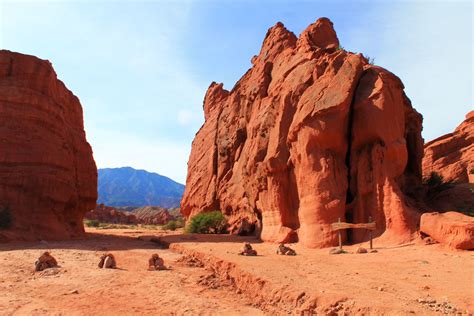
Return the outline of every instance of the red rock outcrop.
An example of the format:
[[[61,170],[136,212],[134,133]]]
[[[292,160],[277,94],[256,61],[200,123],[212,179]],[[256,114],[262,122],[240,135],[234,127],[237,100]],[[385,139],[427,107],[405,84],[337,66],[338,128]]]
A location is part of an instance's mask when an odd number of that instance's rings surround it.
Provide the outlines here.
[[[421,216],[420,225],[420,231],[425,234],[431,237],[438,242],[447,245],[452,248],[465,250],[474,249],[474,217],[469,216],[456,212],[439,213],[435,212],[436,213],[426,213]]]
[[[126,212],[120,211],[113,207],[106,206],[103,204],[99,204],[95,209],[91,210],[85,214],[84,218],[91,220],[96,220],[102,223],[126,224],[130,225],[131,224],[137,224],[138,222],[137,217],[133,214]]]
[[[97,171],[90,146],[87,142],[84,130],[82,108],[78,99],[57,77],[50,62],[31,56],[0,50],[0,207],[8,208],[12,214],[13,220],[10,230],[0,230],[0,237],[8,239],[61,239],[82,236],[84,232],[82,220],[85,212],[95,207],[97,196]]]
[[[459,183],[474,183],[474,111],[470,111],[466,116],[466,119],[456,128],[454,132],[444,135],[425,144],[425,152],[423,160],[423,175],[426,179],[433,171],[443,176],[444,180],[449,181],[453,181]]]
[[[161,225],[165,224],[174,219],[170,214],[167,209],[161,207],[155,206],[144,206],[146,207],[141,207],[134,210],[133,213],[136,216],[139,223],[149,225]]]
[[[418,215],[403,193],[407,187],[421,182],[421,160],[423,153],[421,130],[422,117],[412,107],[403,90],[403,85],[397,77],[385,69],[371,65],[364,56],[339,49],[339,42],[331,22],[323,17],[307,28],[298,38],[280,23],[269,29],[258,56],[252,58],[253,67],[239,80],[231,91],[224,90],[222,84],[211,83],[204,100],[205,122],[194,139],[188,165],[186,188],[181,204],[181,212],[187,217],[210,210],[220,210],[228,217],[232,233],[247,234],[255,230],[263,240],[277,242],[299,241],[309,247],[324,247],[336,244],[337,236],[331,229],[331,224],[339,219],[354,222],[367,222],[369,216],[376,220],[378,229],[376,233],[397,242],[407,241],[416,230]],[[348,241],[361,241],[367,238],[366,234],[348,231]]]

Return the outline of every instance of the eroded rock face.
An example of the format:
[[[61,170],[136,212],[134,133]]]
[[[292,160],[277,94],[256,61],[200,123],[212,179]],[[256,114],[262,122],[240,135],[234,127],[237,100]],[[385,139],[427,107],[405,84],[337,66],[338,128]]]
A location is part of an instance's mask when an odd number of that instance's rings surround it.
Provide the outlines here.
[[[144,206],[146,207],[141,207],[134,210],[133,214],[137,217],[138,223],[150,225],[161,225],[165,224],[174,219],[174,217],[169,213],[167,209],[157,206]]]
[[[97,196],[97,171],[90,146],[86,140],[83,124],[82,107],[77,97],[73,95],[57,77],[50,63],[35,57],[1,50],[0,55],[0,207],[8,207],[13,217],[12,227],[8,230],[0,230],[0,236],[9,239],[61,239],[81,236],[84,232],[82,220],[85,212],[95,207]]]
[[[420,231],[426,235],[430,236],[438,242],[455,249],[463,249],[465,250],[474,249],[474,217],[469,216],[456,212],[439,213],[435,212],[436,213],[426,213],[421,216],[420,225]]]
[[[309,247],[324,247],[336,244],[338,236],[331,229],[331,224],[339,219],[354,222],[367,222],[369,215],[377,221],[378,232],[396,242],[406,241],[416,229],[418,214],[410,206],[403,192],[408,184],[419,184],[421,177],[421,158],[423,154],[423,141],[421,137],[422,118],[413,108],[404,93],[401,81],[385,69],[370,65],[363,56],[338,49],[339,43],[331,22],[323,17],[307,28],[298,38],[280,23],[269,29],[259,55],[252,58],[253,67],[240,79],[231,91],[224,90],[221,84],[212,83],[207,92],[204,102],[205,123],[195,137],[189,161],[186,188],[181,204],[181,212],[188,217],[208,210],[220,210],[229,218],[232,233],[258,233],[263,240],[277,242],[299,241]],[[362,241],[369,236],[365,233],[348,232],[349,241]]]
[[[127,212],[123,212],[113,207],[107,206],[103,204],[98,204],[95,209],[91,210],[85,214],[84,218],[91,220],[96,220],[102,223],[127,224],[137,224],[138,221],[136,216]]]
[[[466,116],[466,119],[457,127],[453,133],[447,134],[425,144],[425,154],[423,160],[423,176],[428,178],[433,171],[443,176],[444,180],[449,181],[453,181],[459,183],[474,183],[474,111],[470,111]]]

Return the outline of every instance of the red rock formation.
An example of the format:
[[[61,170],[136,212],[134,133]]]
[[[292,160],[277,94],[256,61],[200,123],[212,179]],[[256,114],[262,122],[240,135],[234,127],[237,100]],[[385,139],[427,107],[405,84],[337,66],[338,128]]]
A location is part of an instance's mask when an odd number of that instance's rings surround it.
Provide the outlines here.
[[[99,204],[95,209],[91,210],[85,214],[84,218],[91,220],[96,220],[102,223],[127,224],[137,224],[138,222],[137,218],[134,214],[130,214],[127,212],[123,212],[118,210],[113,207],[106,206],[103,204]]]
[[[0,230],[0,235],[9,239],[61,239],[81,236],[84,232],[82,220],[85,212],[95,206],[97,195],[97,171],[90,146],[86,140],[83,124],[82,108],[77,97],[73,95],[57,77],[50,62],[31,56],[0,50],[0,207],[8,207],[13,214],[13,225],[10,230]]]
[[[149,225],[161,225],[165,224],[174,219],[169,213],[167,209],[161,207],[155,206],[144,206],[146,207],[141,207],[134,210],[133,213],[136,216],[139,223]]]
[[[474,183],[474,174],[469,175],[471,171],[474,173],[474,111],[470,111],[466,116],[466,118],[453,132],[440,137],[425,144],[425,154],[423,160],[423,177],[429,177],[431,172],[435,172],[443,176],[444,180],[462,183]]]
[[[377,222],[378,232],[398,243],[407,240],[416,229],[417,214],[410,206],[403,192],[411,184],[419,184],[421,177],[421,159],[423,152],[421,133],[421,116],[412,107],[404,93],[401,81],[387,70],[369,64],[364,56],[338,49],[339,43],[331,22],[324,17],[308,27],[298,38],[280,23],[269,29],[259,55],[252,58],[253,67],[239,80],[230,92],[223,89],[222,84],[212,83],[205,96],[204,105],[205,122],[194,139],[189,161],[186,188],[181,204],[181,212],[188,217],[206,211],[220,209],[229,219],[232,232],[244,234],[256,230],[263,240],[278,242],[299,241],[310,247],[325,247],[336,244],[337,235],[329,227],[339,219],[365,223],[371,215]],[[362,234],[349,234],[350,241],[364,240],[366,236]]]
[[[474,217],[469,216],[456,212],[448,212],[446,213],[426,213],[421,216],[420,225],[420,231],[425,234],[432,237],[435,240],[440,243],[445,244],[454,249],[463,249],[465,250],[474,249]]]

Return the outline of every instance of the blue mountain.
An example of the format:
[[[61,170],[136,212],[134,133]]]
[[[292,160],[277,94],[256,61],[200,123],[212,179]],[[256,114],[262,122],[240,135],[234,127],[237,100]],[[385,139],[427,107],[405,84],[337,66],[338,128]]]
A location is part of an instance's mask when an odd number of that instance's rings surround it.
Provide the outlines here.
[[[166,208],[179,207],[180,201],[184,192],[184,185],[178,183],[167,177],[154,173],[148,172],[144,170],[137,170],[130,167],[123,167],[121,168],[110,168],[98,169],[98,204],[102,203],[109,206],[145,206],[149,205],[165,207]]]

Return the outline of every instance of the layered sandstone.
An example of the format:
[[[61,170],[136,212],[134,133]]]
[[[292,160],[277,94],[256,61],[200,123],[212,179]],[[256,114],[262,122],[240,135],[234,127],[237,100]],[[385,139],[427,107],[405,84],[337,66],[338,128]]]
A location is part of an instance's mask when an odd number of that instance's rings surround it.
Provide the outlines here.
[[[171,220],[175,219],[168,211],[167,209],[157,206],[144,206],[146,207],[141,207],[134,210],[133,213],[137,218],[138,222],[142,224],[153,225],[162,225],[167,223]]]
[[[12,227],[7,230],[0,230],[0,237],[18,239],[53,239],[77,237],[84,233],[82,220],[85,212],[95,207],[97,196],[97,171],[90,146],[87,142],[84,130],[82,108],[78,98],[58,79],[50,62],[31,56],[0,50],[0,207],[9,209],[13,218]]]
[[[225,90],[222,84],[212,83],[206,94],[203,105],[205,122],[194,139],[188,165],[186,188],[181,204],[181,212],[188,217],[208,210],[221,210],[229,219],[232,232],[241,234],[258,233],[263,240],[278,242],[299,241],[310,247],[323,247],[336,244],[337,237],[330,225],[338,220],[354,222],[368,222],[369,216],[377,222],[377,233],[396,242],[407,241],[416,229],[418,215],[404,195],[407,186],[420,183],[423,146],[421,135],[422,117],[412,107],[403,90],[403,85],[397,77],[385,69],[369,64],[364,56],[339,49],[339,41],[329,20],[323,17],[307,28],[298,38],[280,23],[269,29],[258,56],[252,58],[252,68],[239,80],[231,91]],[[349,232],[348,241],[360,241],[367,238],[366,232]]]
[[[84,218],[90,220],[96,220],[102,223],[125,224],[137,224],[138,222],[137,217],[133,214],[126,212],[120,211],[113,207],[107,206],[103,204],[99,204],[97,207],[91,210],[85,214]]]
[[[425,154],[423,160],[423,176],[428,178],[433,171],[443,176],[444,180],[460,183],[474,183],[474,111],[470,111],[466,116],[465,120],[456,128],[454,132],[444,135],[425,144]]]

